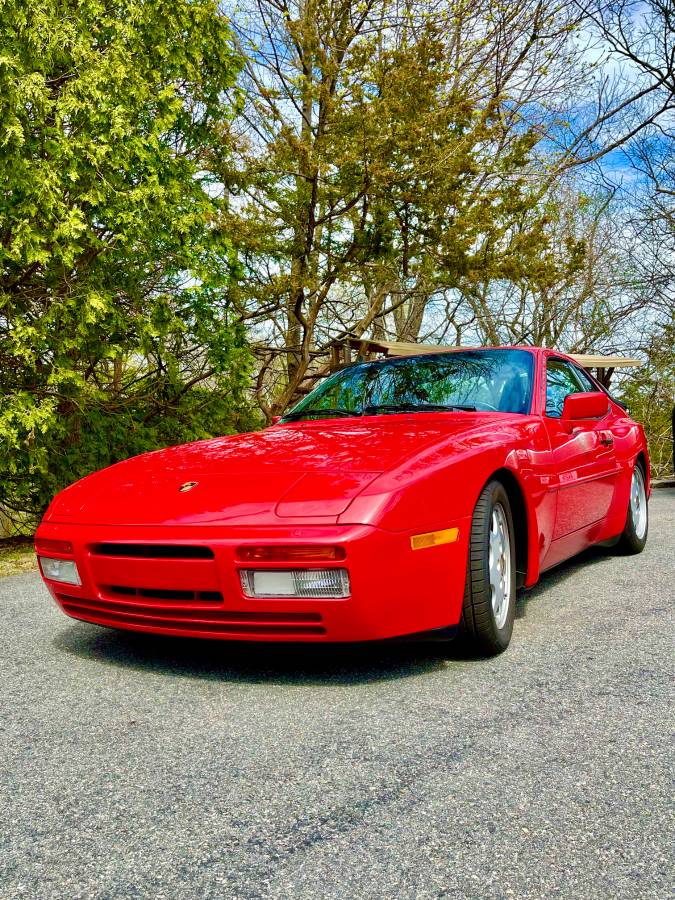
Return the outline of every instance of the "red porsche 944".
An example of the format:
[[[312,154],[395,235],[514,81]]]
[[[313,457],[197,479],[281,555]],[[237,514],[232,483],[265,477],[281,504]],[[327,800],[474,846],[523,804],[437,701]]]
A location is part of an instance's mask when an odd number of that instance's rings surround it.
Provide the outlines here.
[[[451,635],[456,629],[481,653],[498,653],[508,645],[512,632],[517,589],[534,585],[542,572],[594,544],[605,543],[628,553],[639,553],[647,541],[650,470],[644,431],[617,402],[572,359],[549,349],[487,348],[393,358],[355,364],[335,372],[274,425],[259,432],[224,437],[161,450],[126,460],[76,482],[54,498],[37,532],[35,543],[43,579],[62,611],[77,619],[121,629],[229,640],[338,642],[388,638],[427,631]]]

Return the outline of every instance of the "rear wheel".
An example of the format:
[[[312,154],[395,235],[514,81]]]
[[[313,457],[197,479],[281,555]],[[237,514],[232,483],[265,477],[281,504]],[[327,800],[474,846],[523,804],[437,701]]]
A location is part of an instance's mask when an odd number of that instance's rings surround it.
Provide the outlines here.
[[[464,641],[477,651],[489,655],[500,653],[509,645],[515,613],[516,583],[516,568],[513,518],[507,493],[501,482],[493,480],[483,489],[475,508],[472,521],[460,631]]]
[[[628,554],[636,554],[641,552],[646,544],[648,532],[648,507],[644,472],[640,463],[636,462],[633,472],[625,527],[617,546],[618,551]]]

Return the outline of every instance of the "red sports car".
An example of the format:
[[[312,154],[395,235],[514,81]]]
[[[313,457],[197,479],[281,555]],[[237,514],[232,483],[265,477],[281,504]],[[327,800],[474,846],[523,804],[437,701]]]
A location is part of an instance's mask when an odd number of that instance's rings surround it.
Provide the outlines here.
[[[479,653],[497,653],[509,645],[517,589],[534,585],[542,572],[595,543],[618,544],[623,552],[641,552],[648,534],[649,457],[643,430],[607,392],[570,358],[545,348],[488,348],[403,357],[354,364],[329,377],[274,425],[259,432],[219,438],[147,453],[94,473],[61,492],[48,508],[35,539],[42,576],[61,609],[76,619],[122,629],[220,639],[325,642],[371,640],[427,632],[450,635],[458,629]]]

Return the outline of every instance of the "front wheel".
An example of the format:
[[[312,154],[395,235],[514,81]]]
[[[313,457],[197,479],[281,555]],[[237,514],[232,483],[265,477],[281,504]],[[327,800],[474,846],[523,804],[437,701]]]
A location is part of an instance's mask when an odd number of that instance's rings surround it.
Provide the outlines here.
[[[488,483],[480,495],[474,511],[471,530],[460,632],[464,638],[477,652],[492,655],[502,652],[510,643],[515,613],[516,583],[516,566],[513,518],[507,493],[501,482],[495,480]]]
[[[626,523],[617,546],[618,551],[627,554],[636,554],[641,552],[646,544],[648,532],[648,507],[644,473],[640,464],[636,463],[633,470],[627,514]]]

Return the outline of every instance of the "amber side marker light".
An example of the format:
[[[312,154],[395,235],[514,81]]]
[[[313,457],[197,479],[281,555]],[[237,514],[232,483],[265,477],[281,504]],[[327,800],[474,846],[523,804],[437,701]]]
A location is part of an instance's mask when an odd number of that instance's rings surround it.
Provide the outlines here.
[[[411,536],[410,541],[413,550],[423,549],[429,547],[456,542],[459,536],[459,528],[451,528],[442,530]]]
[[[292,546],[246,546],[237,548],[237,558],[242,561],[271,562],[311,562],[344,560],[346,555],[344,547],[315,545],[311,546],[296,545]]]

